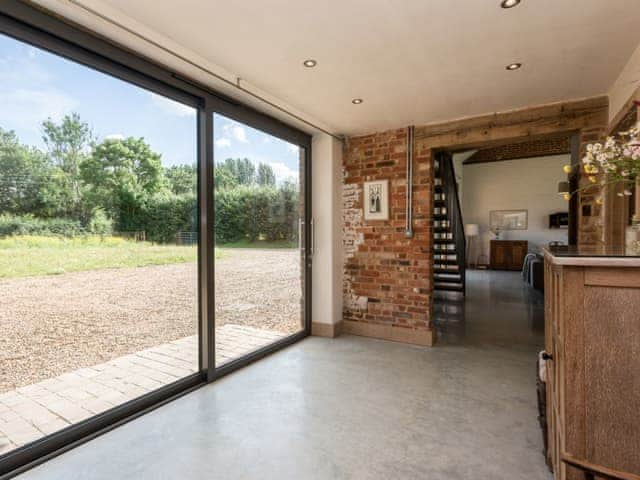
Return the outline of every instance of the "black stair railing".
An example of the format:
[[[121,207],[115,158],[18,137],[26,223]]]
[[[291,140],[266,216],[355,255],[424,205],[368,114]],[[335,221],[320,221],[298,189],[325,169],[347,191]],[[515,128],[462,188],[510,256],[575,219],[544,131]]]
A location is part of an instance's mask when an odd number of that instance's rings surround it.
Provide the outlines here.
[[[457,184],[453,163],[452,155],[447,152],[440,152],[436,157],[439,164],[439,174],[442,184],[441,190],[445,195],[445,202],[451,227],[457,260],[458,272],[460,276],[460,281],[462,285],[462,292],[466,293],[466,242]]]

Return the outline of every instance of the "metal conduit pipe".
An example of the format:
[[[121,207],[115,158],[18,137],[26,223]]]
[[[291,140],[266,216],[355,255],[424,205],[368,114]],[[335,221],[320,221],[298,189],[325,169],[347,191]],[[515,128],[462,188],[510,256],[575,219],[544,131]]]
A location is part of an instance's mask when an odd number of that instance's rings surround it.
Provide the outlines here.
[[[412,196],[413,174],[413,161],[414,139],[414,126],[409,126],[407,129],[407,147],[406,170],[406,213],[405,238],[413,238],[412,219]]]

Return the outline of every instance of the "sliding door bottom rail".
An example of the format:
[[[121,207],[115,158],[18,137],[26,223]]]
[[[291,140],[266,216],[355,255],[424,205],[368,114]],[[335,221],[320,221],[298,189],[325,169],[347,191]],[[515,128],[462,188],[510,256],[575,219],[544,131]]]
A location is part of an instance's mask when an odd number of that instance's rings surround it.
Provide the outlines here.
[[[216,368],[213,374],[213,380],[217,379],[266,356],[301,340],[309,335],[308,331],[306,329],[281,339],[273,343],[247,354],[244,356],[225,364],[218,368]]]
[[[196,373],[132,400],[95,416],[82,421],[12,451],[0,457],[0,480],[5,480],[25,471],[58,455],[117,427],[177,398],[196,389],[205,384],[205,376],[201,373]]]
[[[0,480],[7,480],[50,459],[93,439],[207,384],[205,372],[199,372],[109,410],[14,450],[0,457]],[[294,343],[308,336],[308,331],[304,330],[250,353],[215,370],[209,381],[213,381]]]

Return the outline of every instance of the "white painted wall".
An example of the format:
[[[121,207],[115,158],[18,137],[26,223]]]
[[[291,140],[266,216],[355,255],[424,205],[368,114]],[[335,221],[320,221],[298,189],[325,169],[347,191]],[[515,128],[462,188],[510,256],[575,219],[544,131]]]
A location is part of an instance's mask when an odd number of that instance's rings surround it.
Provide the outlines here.
[[[528,209],[528,230],[504,231],[501,235],[501,239],[514,240],[529,240],[529,251],[536,251],[551,241],[562,241],[566,243],[568,239],[567,229],[548,229],[548,214],[568,210],[568,203],[557,192],[557,183],[567,179],[562,169],[563,165],[570,163],[570,155],[559,155],[554,156],[467,165],[463,166],[463,195],[462,208],[464,224],[475,223],[480,225],[480,240],[475,240],[477,248],[473,248],[470,254],[471,263],[475,262],[475,255],[483,253],[489,257],[489,242],[493,235],[489,229],[489,211],[494,210]]]
[[[464,193],[463,181],[464,181],[463,175],[464,171],[463,166],[463,162],[472,156],[478,150],[472,150],[464,152],[458,153],[453,154],[453,165],[456,181],[458,185],[458,194],[460,205],[462,205]]]
[[[315,252],[313,261],[312,284],[312,323],[334,324],[340,322],[342,315],[342,276],[343,272],[342,235],[342,143],[326,134],[317,134],[313,136],[312,151],[312,206],[315,229]]]
[[[640,88],[640,44],[633,54],[617,79],[609,91],[610,103],[609,108],[610,116],[609,114],[610,122],[618,114],[626,102],[630,99],[634,92]]]

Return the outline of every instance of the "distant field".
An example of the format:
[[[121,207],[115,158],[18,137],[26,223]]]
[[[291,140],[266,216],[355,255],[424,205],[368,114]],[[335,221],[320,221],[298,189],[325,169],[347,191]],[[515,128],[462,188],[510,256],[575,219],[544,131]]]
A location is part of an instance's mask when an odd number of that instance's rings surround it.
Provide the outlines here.
[[[28,236],[0,238],[0,278],[8,278],[57,274],[72,272],[113,268],[119,268],[196,262],[197,252],[195,246],[156,245],[146,242],[135,242],[120,238],[91,236],[70,239],[58,237]],[[216,250],[216,256],[220,255]]]
[[[0,238],[0,279],[44,275],[53,275],[74,272],[116,268],[137,267],[195,262],[197,258],[196,246],[161,245],[144,242],[136,242],[117,237],[108,237],[92,236],[71,238],[39,236],[16,236]],[[249,248],[260,249],[291,248],[296,247],[289,242],[243,241],[234,243],[217,245],[214,256],[218,259],[223,258],[225,249]]]

